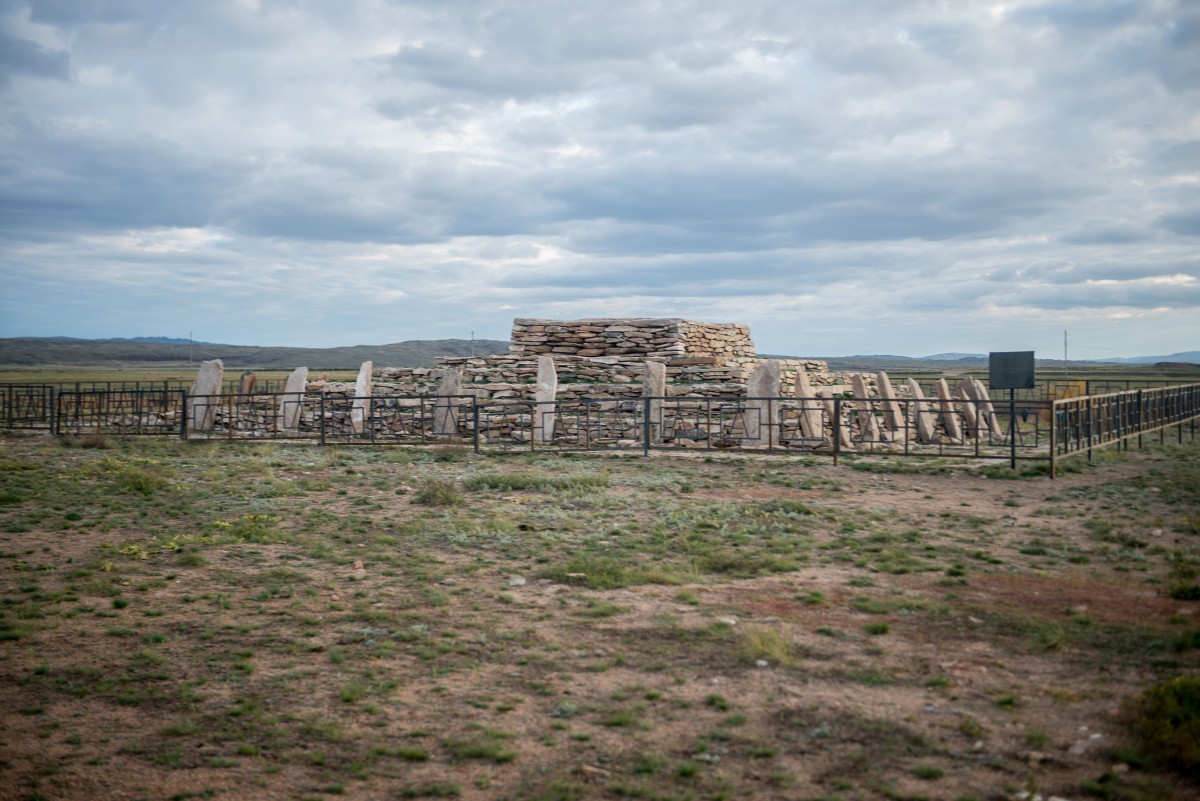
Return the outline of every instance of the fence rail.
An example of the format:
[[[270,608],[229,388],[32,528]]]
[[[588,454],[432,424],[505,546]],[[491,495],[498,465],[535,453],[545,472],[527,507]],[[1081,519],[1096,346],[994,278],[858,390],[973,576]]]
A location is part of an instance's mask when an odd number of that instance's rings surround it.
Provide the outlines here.
[[[1144,436],[1176,426],[1181,440],[1186,423],[1194,441],[1196,421],[1200,416],[1200,383],[1055,400],[1009,398],[988,400],[839,397],[604,397],[541,403],[527,400],[482,401],[472,395],[343,397],[317,393],[267,393],[191,396],[183,389],[56,391],[53,385],[5,385],[0,392],[0,423],[9,428],[45,429],[59,435],[103,434],[237,440],[308,440],[330,445],[463,443],[480,450],[611,450],[652,451],[691,450],[811,453],[838,458],[853,454],[870,454],[999,459],[1049,461],[1052,475],[1058,460]]]
[[[1194,442],[1196,422],[1200,415],[1200,384],[1145,389],[1059,400],[1053,403],[1055,421],[1051,451],[1052,470],[1057,459],[1083,453],[1091,457],[1093,449],[1114,445],[1120,447],[1136,437],[1140,446],[1144,435],[1158,431],[1161,441],[1165,441],[1167,428],[1176,427],[1178,440],[1182,442],[1185,423],[1189,426],[1191,438]]]

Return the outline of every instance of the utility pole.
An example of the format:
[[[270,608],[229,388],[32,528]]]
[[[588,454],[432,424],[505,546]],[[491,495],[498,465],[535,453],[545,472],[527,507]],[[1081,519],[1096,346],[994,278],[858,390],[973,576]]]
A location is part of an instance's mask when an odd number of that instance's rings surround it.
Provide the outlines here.
[[[1064,382],[1069,381],[1068,352],[1068,332],[1064,329],[1063,345],[1064,359]]]
[[[475,337],[473,329],[470,333],[471,337],[471,357],[474,358],[475,356]]]
[[[193,336],[192,331],[189,331],[189,367],[191,367],[193,363]]]

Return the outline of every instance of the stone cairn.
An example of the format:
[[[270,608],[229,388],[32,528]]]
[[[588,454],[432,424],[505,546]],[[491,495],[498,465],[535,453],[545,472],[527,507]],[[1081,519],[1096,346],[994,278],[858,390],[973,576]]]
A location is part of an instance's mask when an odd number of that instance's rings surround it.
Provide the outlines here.
[[[911,444],[962,444],[970,440],[989,440],[1002,433],[985,387],[975,379],[963,379],[952,394],[944,378],[936,384],[936,399],[927,399],[915,380],[894,387],[886,373],[871,375],[830,372],[825,362],[811,359],[766,360],[756,356],[747,325],[702,323],[675,318],[655,319],[620,318],[567,321],[515,319],[508,354],[477,357],[439,357],[433,368],[376,368],[365,362],[355,382],[307,381],[302,397],[297,390],[308,375],[299,368],[289,379],[285,397],[257,416],[223,422],[221,405],[198,407],[196,419],[209,432],[227,427],[264,433],[312,431],[318,425],[316,397],[324,397],[325,428],[341,434],[362,436],[372,424],[378,437],[419,435],[447,440],[471,437],[476,422],[468,412],[473,403],[480,405],[479,434],[483,440],[599,445],[636,443],[641,435],[638,420],[648,402],[651,441],[690,447],[786,447],[830,451],[837,432],[839,449],[892,449]],[[841,425],[832,425],[839,410]],[[580,417],[586,401],[588,418]]]

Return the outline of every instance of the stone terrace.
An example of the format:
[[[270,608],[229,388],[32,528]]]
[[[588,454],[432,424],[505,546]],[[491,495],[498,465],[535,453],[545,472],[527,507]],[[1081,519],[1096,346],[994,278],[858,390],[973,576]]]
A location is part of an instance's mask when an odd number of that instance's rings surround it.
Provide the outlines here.
[[[509,352],[514,355],[569,355],[583,357],[615,356],[662,360],[692,357],[723,359],[755,359],[755,351],[748,326],[737,324],[716,324],[695,322],[678,318],[614,318],[565,321],[519,318],[514,321]]]

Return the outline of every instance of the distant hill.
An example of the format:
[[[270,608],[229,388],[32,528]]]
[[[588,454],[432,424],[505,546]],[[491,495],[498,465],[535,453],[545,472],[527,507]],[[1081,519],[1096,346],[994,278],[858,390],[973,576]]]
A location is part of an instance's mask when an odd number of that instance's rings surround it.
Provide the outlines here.
[[[227,368],[248,369],[291,369],[304,365],[313,370],[355,369],[364,361],[372,360],[379,367],[403,367],[432,366],[436,356],[462,356],[507,353],[508,342],[492,340],[416,340],[375,346],[365,345],[331,348],[298,348],[225,345],[178,340],[159,342],[160,338],[147,337],[127,339],[90,340],[59,338],[16,338],[0,339],[0,365],[16,367],[58,365],[81,366],[176,366],[204,360],[220,358]]]
[[[1162,356],[1145,356],[1121,358],[1117,357],[1099,360],[1104,363],[1123,364],[1154,364],[1162,362],[1200,364],[1200,351],[1185,351]]]

